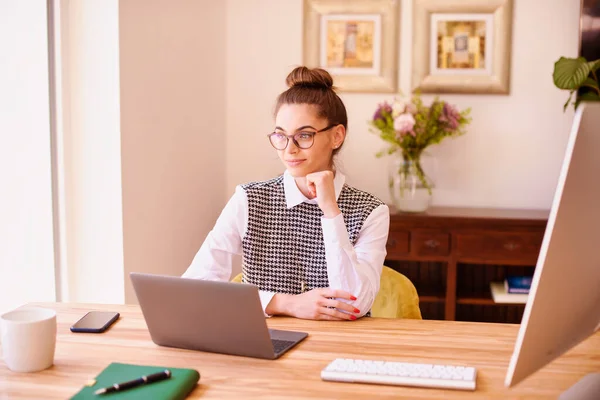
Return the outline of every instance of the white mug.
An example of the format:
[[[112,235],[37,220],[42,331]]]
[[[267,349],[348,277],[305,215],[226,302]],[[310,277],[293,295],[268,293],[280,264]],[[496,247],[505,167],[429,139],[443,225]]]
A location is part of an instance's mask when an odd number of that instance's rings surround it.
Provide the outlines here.
[[[57,327],[55,310],[37,307],[21,307],[0,316],[0,338],[4,360],[9,369],[16,372],[34,372],[43,370],[53,365],[56,342],[56,335]]]

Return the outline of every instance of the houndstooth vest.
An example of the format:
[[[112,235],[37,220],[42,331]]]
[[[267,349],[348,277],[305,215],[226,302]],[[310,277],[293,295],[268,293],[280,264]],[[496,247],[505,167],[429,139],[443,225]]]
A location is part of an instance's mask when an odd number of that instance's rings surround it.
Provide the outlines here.
[[[256,285],[261,290],[289,294],[299,294],[305,291],[329,286],[324,242],[321,223],[322,212],[317,204],[302,203],[287,209],[284,187],[283,175],[270,180],[242,185],[248,200],[248,218],[247,231],[242,241],[243,253],[242,282]],[[344,184],[337,202],[342,213],[351,244],[355,244],[364,222],[373,210],[384,203],[372,195]]]

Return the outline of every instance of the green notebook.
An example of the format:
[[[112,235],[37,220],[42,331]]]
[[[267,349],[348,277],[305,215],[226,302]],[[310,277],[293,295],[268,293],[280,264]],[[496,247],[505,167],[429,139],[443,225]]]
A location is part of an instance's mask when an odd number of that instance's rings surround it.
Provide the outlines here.
[[[85,386],[76,394],[70,400],[78,400],[90,399],[99,400],[144,399],[165,399],[174,400],[185,399],[189,393],[193,390],[200,378],[199,372],[193,369],[172,368],[157,366],[147,366],[117,363],[110,363],[95,379],[95,384],[92,386]],[[172,375],[169,379],[140,386],[126,390],[99,395],[93,394],[96,390],[110,386],[114,384],[138,378],[142,376],[161,371],[165,369],[169,369]]]

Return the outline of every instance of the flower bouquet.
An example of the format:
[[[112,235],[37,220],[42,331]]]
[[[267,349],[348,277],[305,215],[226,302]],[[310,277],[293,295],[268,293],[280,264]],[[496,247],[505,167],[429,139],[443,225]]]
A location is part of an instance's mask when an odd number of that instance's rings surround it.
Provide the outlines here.
[[[470,122],[470,108],[460,111],[454,106],[436,97],[430,106],[424,105],[419,93],[415,93],[409,103],[396,99],[392,103],[385,102],[379,105],[370,122],[371,131],[377,134],[389,145],[388,149],[377,153],[377,158],[384,155],[398,154],[402,157],[390,177],[390,188],[396,204],[401,210],[410,211],[423,211],[429,204],[433,185],[423,169],[421,163],[421,158],[425,149],[431,145],[441,142],[444,138],[460,136],[466,132],[465,128]]]

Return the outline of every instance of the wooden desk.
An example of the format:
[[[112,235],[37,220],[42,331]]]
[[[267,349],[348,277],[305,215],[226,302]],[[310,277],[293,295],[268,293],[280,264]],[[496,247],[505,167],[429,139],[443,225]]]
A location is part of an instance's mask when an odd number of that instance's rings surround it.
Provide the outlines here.
[[[390,229],[387,246],[386,264],[407,276],[415,285],[419,294],[421,311],[424,319],[440,319],[485,322],[500,322],[517,323],[521,321],[524,305],[495,304],[490,295],[490,281],[503,281],[507,275],[532,275],[536,264],[544,234],[549,212],[545,210],[524,210],[450,207],[433,207],[422,213],[404,213],[391,209]]]
[[[191,398],[213,399],[294,398],[359,399],[382,398],[436,398],[440,399],[493,398],[554,398],[586,374],[600,370],[600,334],[595,335],[515,388],[509,390],[502,385],[518,329],[518,325],[446,321],[395,320],[366,318],[352,322],[319,322],[276,317],[268,320],[268,325],[273,328],[309,331],[309,338],[278,360],[266,360],[160,347],[151,342],[144,320],[138,306],[113,306],[44,304],[58,311],[58,335],[54,367],[39,373],[24,374],[11,372],[0,360],[0,399],[65,399],[77,392],[86,381],[95,377],[105,366],[114,361],[174,367],[196,367],[202,377]],[[320,380],[320,371],[335,357],[363,358],[466,365],[478,368],[477,389],[473,392],[329,382]],[[105,334],[74,334],[68,328],[88,310],[101,309],[119,311],[123,317]]]

